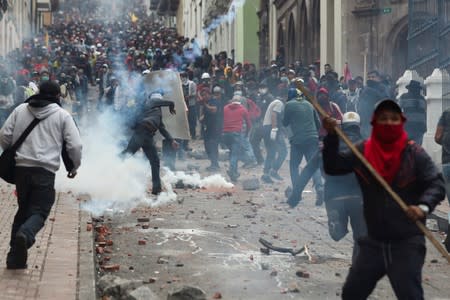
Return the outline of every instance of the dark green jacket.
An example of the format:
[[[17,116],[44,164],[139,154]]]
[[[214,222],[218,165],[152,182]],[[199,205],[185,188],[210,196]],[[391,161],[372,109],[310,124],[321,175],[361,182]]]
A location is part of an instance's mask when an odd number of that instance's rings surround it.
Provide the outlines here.
[[[301,144],[311,140],[312,139],[318,139],[318,133],[321,126],[320,120],[318,115],[312,104],[303,98],[298,98],[289,101],[286,103],[282,120],[283,126],[287,127],[288,137],[291,144]]]

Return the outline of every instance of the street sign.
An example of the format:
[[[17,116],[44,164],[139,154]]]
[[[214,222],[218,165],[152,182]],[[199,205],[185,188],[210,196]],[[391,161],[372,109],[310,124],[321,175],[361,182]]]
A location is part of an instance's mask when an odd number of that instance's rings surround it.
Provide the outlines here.
[[[391,7],[388,7],[380,9],[382,10],[382,14],[388,14],[392,13],[392,9]]]

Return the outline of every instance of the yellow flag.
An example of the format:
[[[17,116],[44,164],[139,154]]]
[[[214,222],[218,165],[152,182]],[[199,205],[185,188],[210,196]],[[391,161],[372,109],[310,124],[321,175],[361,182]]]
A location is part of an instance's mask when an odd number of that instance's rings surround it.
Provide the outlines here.
[[[132,13],[131,16],[131,22],[134,23],[138,21],[138,17],[134,15],[136,14]]]

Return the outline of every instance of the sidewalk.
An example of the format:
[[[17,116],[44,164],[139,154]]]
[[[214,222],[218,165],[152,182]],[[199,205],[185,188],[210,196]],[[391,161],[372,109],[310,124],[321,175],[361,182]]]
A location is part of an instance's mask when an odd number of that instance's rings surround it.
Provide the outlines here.
[[[6,256],[9,249],[10,231],[12,222],[17,208],[17,204],[13,186],[0,182],[0,290],[2,294],[0,298],[6,300],[11,299],[95,299],[94,278],[94,268],[92,248],[92,232],[87,232],[85,227],[89,217],[81,212],[76,198],[70,194],[57,193],[55,204],[44,227],[37,237],[35,245],[29,250],[28,269],[24,270],[6,270]]]

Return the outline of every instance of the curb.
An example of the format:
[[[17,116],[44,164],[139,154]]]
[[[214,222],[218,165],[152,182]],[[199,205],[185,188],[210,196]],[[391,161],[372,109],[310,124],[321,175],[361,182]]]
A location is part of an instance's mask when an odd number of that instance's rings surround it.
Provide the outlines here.
[[[92,221],[91,216],[80,208],[79,213],[79,236],[78,279],[78,283],[77,300],[89,300],[96,299],[95,276],[94,251],[93,238],[93,229],[89,231],[86,229],[86,225]]]

